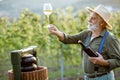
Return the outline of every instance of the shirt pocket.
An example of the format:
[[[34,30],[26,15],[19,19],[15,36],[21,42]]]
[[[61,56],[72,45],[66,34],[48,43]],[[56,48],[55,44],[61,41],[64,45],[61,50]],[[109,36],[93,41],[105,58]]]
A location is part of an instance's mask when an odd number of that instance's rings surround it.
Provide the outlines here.
[[[96,52],[98,52],[99,44],[101,43],[97,42],[94,42],[90,44],[90,48]]]

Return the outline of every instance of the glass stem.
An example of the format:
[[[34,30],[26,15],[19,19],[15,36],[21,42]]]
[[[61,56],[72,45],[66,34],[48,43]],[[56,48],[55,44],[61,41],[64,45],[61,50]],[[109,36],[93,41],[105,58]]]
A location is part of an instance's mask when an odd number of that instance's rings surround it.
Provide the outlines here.
[[[49,15],[47,16],[48,20],[48,26],[49,24]]]

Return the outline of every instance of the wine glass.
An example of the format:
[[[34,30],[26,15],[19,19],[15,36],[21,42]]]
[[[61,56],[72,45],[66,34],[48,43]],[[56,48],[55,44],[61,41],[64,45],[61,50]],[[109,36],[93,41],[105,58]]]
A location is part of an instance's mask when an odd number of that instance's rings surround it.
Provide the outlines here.
[[[51,14],[53,9],[51,3],[44,3],[43,8],[44,13],[47,17],[48,21],[48,24],[47,28],[51,26],[48,25],[51,24],[49,22],[49,17]]]

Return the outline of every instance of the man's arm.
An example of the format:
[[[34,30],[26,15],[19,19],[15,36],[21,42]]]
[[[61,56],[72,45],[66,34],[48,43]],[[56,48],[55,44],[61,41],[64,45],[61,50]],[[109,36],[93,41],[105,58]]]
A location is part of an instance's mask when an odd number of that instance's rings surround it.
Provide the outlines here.
[[[58,30],[55,26],[51,25],[52,26],[48,28],[50,33],[57,36],[59,39],[59,40],[63,41],[64,39],[64,33]]]

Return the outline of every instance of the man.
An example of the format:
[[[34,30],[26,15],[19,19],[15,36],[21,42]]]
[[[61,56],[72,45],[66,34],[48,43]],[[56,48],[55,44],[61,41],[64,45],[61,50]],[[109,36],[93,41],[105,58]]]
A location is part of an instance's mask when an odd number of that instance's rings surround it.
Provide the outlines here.
[[[69,35],[65,34],[56,28],[55,26],[51,25],[51,27],[49,27],[49,32],[52,34],[57,36],[61,42],[65,43],[66,44],[78,44],[78,41],[81,40],[81,41],[86,43],[86,45],[91,47],[98,55],[98,57],[92,57],[88,56],[83,50],[83,61],[85,76],[85,80],[114,80],[114,75],[112,70],[120,66],[120,45],[117,39],[112,35],[108,31],[108,29],[110,29],[113,27],[108,23],[109,17],[110,19],[110,14],[108,10],[102,5],[98,5],[95,9],[92,9],[88,7],[87,9],[90,13],[90,17],[88,21],[88,30],[85,30],[77,34],[73,35]],[[103,39],[104,35],[107,31],[108,32],[108,36],[107,34],[104,44],[102,44],[102,51],[100,52],[98,51],[99,49],[100,44],[102,39]],[[86,41],[87,36],[89,36],[89,37]]]

